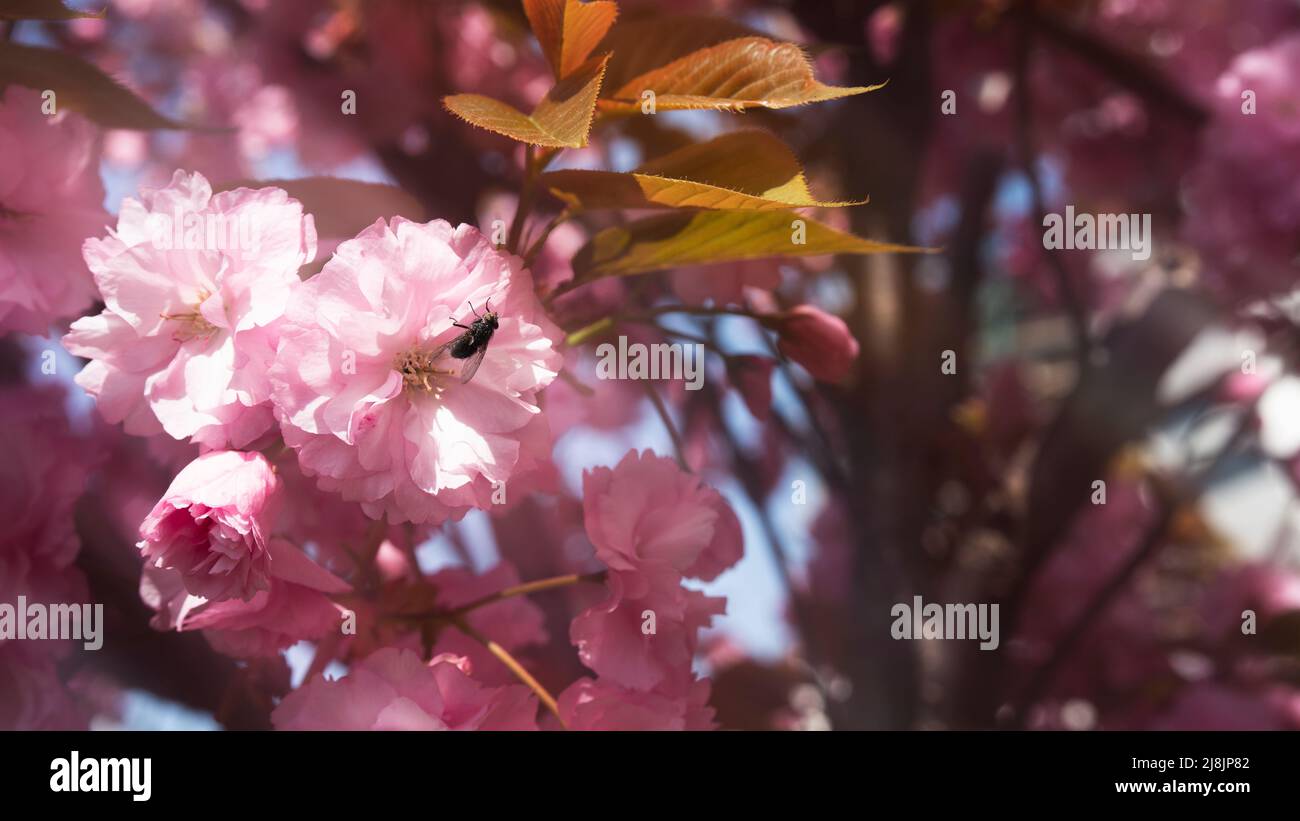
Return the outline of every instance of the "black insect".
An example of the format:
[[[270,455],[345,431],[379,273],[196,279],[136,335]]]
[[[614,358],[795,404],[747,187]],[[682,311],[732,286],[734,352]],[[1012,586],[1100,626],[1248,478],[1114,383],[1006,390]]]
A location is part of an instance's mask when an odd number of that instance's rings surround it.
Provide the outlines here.
[[[490,341],[499,326],[499,314],[491,310],[489,300],[484,313],[480,316],[469,302],[469,306],[475,318],[469,325],[465,325],[452,318],[454,327],[463,328],[464,332],[440,348],[434,357],[443,350],[447,351],[452,358],[466,360],[460,372],[461,383],[467,383],[472,379],[479,367],[487,350]]]

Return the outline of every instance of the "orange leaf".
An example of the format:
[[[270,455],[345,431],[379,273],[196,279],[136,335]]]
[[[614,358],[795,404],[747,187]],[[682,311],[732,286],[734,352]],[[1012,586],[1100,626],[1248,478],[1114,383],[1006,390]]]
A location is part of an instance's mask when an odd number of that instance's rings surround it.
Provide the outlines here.
[[[589,3],[576,0],[524,0],[524,9],[533,30],[557,78],[563,79],[581,67],[612,25],[618,13],[617,5],[611,0],[595,0]]]
[[[578,148],[586,145],[608,54],[591,60],[556,84],[531,114],[527,115],[507,104],[482,95],[462,94],[445,97],[443,103],[450,111],[474,125],[529,144],[557,148]]]
[[[604,107],[624,110],[640,105],[642,92],[649,90],[654,93],[656,110],[711,109],[741,110],[754,107],[777,109],[854,95],[878,89],[884,84],[865,87],[836,87],[823,84],[815,79],[811,64],[799,45],[778,42],[762,37],[744,37],[701,49],[629,80],[610,95],[610,100],[602,101]]]
[[[646,164],[630,173],[572,169],[543,174],[539,180],[573,208],[692,208],[722,210],[770,210],[814,206],[835,207],[862,203],[817,201],[810,193],[800,164],[791,150],[776,137],[763,131],[747,130],[723,135],[704,143],[687,146]]]
[[[935,249],[896,245],[865,239],[840,231],[791,211],[700,211],[674,213],[647,218],[600,231],[575,256],[572,264],[575,277],[570,287],[608,276],[624,276],[683,266],[714,264],[772,257],[791,257],[839,254],[907,253],[930,252]]]
[[[605,80],[606,88],[620,88],[631,79],[704,48],[742,37],[760,36],[759,32],[736,22],[724,18],[690,15],[659,16],[621,18],[598,47],[601,52],[612,52]]]

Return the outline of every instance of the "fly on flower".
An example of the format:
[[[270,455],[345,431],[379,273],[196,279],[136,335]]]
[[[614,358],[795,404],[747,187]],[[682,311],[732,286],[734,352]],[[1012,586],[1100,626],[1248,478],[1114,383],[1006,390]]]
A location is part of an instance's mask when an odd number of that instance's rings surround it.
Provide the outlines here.
[[[484,315],[479,315],[470,302],[469,306],[476,319],[467,326],[457,321],[452,316],[453,326],[464,329],[464,333],[437,349],[431,358],[436,360],[440,354],[447,350],[453,358],[466,360],[460,372],[461,384],[469,382],[478,370],[493,335],[499,327],[499,314],[490,309],[490,300],[486,303]]]

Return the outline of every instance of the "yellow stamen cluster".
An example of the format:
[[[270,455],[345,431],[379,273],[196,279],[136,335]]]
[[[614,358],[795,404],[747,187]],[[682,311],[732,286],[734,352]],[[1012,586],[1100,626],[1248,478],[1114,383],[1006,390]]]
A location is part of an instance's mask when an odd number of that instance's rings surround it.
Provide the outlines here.
[[[208,339],[219,330],[205,318],[200,311],[200,307],[210,294],[204,291],[199,293],[197,304],[188,311],[171,314],[160,314],[163,318],[177,322],[179,326],[174,330],[174,338],[183,342],[195,339]]]
[[[432,352],[413,348],[395,356],[393,368],[402,374],[404,389],[426,393],[431,393],[441,390],[434,377],[438,375],[448,375],[453,372],[434,367]]]

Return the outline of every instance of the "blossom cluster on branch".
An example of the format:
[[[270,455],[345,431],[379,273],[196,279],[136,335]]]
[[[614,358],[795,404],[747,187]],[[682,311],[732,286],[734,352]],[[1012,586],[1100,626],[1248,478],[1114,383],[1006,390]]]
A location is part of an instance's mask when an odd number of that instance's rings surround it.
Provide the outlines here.
[[[0,3],[0,427],[11,433],[0,469],[0,605],[104,606],[102,649],[62,636],[18,638],[0,617],[0,729],[116,726],[139,691],[193,710],[192,723],[241,728],[551,730],[878,727],[1164,728],[1300,726],[1294,512],[1300,501],[1300,9],[1268,0],[778,3],[761,0],[276,0],[113,0],[97,15],[52,0]],[[891,635],[889,613],[922,597],[1002,615],[983,645],[949,636]]]

